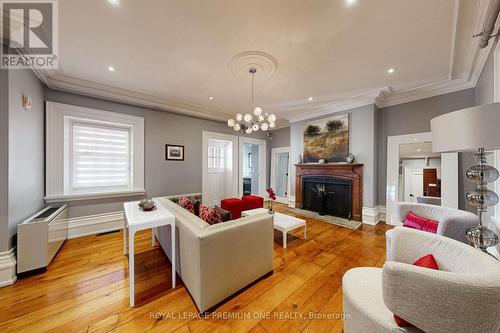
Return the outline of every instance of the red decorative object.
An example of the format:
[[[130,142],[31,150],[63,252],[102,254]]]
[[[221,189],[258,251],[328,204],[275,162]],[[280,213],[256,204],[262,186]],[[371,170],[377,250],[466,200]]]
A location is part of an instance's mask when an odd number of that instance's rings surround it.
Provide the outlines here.
[[[231,212],[232,219],[237,219],[241,217],[241,212],[245,210],[245,203],[242,199],[236,198],[227,198],[222,200],[221,201],[221,208],[223,209]]]
[[[244,202],[244,210],[250,210],[258,208],[262,208],[264,204],[264,200],[262,197],[253,195],[247,195],[249,196],[244,196],[241,198]]]
[[[266,190],[269,195],[270,200],[274,200],[272,201],[276,200],[276,195],[273,189],[271,188],[270,188],[266,189]]]
[[[210,225],[216,224],[222,222],[222,218],[220,214],[219,214],[213,210],[201,204],[200,209],[200,218]]]
[[[408,212],[407,216],[404,222],[403,221],[403,226],[415,229],[433,233],[437,233],[438,223],[437,221],[433,220],[423,217],[416,215],[412,211]]]
[[[432,254],[428,254],[428,255],[422,257],[417,260],[413,263],[413,265],[426,268],[437,270],[439,270],[438,265],[433,255]],[[411,324],[397,315],[393,315],[396,323],[399,327],[404,327],[411,326]]]
[[[194,207],[193,202],[189,199],[183,196],[180,196],[178,200],[178,205],[190,212],[194,214]]]

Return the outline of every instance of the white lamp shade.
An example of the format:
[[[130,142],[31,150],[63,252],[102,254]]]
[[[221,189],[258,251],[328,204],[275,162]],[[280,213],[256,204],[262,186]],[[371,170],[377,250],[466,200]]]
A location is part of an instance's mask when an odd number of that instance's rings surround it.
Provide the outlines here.
[[[452,112],[436,117],[431,120],[432,141],[432,151],[440,153],[476,150],[478,148],[484,148],[487,150],[492,150],[500,148],[500,135],[499,131],[500,123],[500,103],[489,104],[473,107]]]

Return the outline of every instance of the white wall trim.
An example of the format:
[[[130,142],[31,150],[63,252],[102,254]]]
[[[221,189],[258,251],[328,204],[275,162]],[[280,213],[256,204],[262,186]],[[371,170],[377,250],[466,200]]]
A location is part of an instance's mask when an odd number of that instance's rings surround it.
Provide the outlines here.
[[[94,235],[98,233],[113,231],[122,229],[124,222],[124,211],[118,211],[116,212],[98,214],[80,217],[69,218],[65,220],[61,220],[58,224],[58,229],[65,229],[67,225],[68,233],[68,239],[76,238],[90,235]]]
[[[363,207],[362,210],[362,222],[365,224],[372,225],[376,225],[380,222],[385,220],[385,206],[381,205],[377,205],[377,206],[372,208],[368,207]]]
[[[15,246],[8,251],[0,252],[0,287],[10,285],[15,283],[17,279],[16,272],[16,257]]]
[[[44,198],[47,204],[48,203],[73,202],[80,201],[100,199],[108,198],[112,198],[127,197],[144,195],[146,191],[143,189],[137,189],[139,190],[125,191],[112,192],[100,193],[80,194],[62,195],[57,195],[45,196]]]
[[[295,208],[296,198],[296,196],[294,195],[289,195],[288,198],[289,201],[288,206],[291,208]]]

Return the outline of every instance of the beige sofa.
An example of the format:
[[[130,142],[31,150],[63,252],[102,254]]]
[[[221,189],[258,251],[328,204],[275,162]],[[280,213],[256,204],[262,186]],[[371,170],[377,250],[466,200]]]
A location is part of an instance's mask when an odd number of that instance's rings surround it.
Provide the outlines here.
[[[343,296],[343,311],[350,315],[344,322],[344,333],[370,332],[375,333],[389,332],[466,333],[472,332],[493,333],[500,333],[500,263],[492,257],[472,247],[450,238],[404,227],[396,227],[386,233],[387,241],[387,261],[383,268],[363,267],[354,268],[346,272],[342,280]],[[435,257],[439,267],[439,271],[410,265],[417,259],[430,253]],[[415,325],[406,328],[398,327],[393,319],[393,312]]]
[[[176,218],[177,247],[176,252],[177,273],[181,278],[190,293],[200,312],[204,312],[264,275],[273,271],[273,220],[271,215],[265,214],[242,218],[214,225],[210,225],[176,204],[178,196],[154,198],[154,200],[169,210]],[[170,237],[170,226],[158,228],[156,237],[167,256],[171,258],[169,241]],[[201,198],[201,194],[187,194],[188,197],[197,197]]]

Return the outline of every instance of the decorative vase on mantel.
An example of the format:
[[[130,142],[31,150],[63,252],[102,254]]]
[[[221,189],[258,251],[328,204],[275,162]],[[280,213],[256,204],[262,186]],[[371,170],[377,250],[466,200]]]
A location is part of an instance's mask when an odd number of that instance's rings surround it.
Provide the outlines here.
[[[268,213],[270,214],[274,214],[274,202],[276,199],[276,195],[273,189],[271,188],[266,189],[266,190],[269,195]]]

